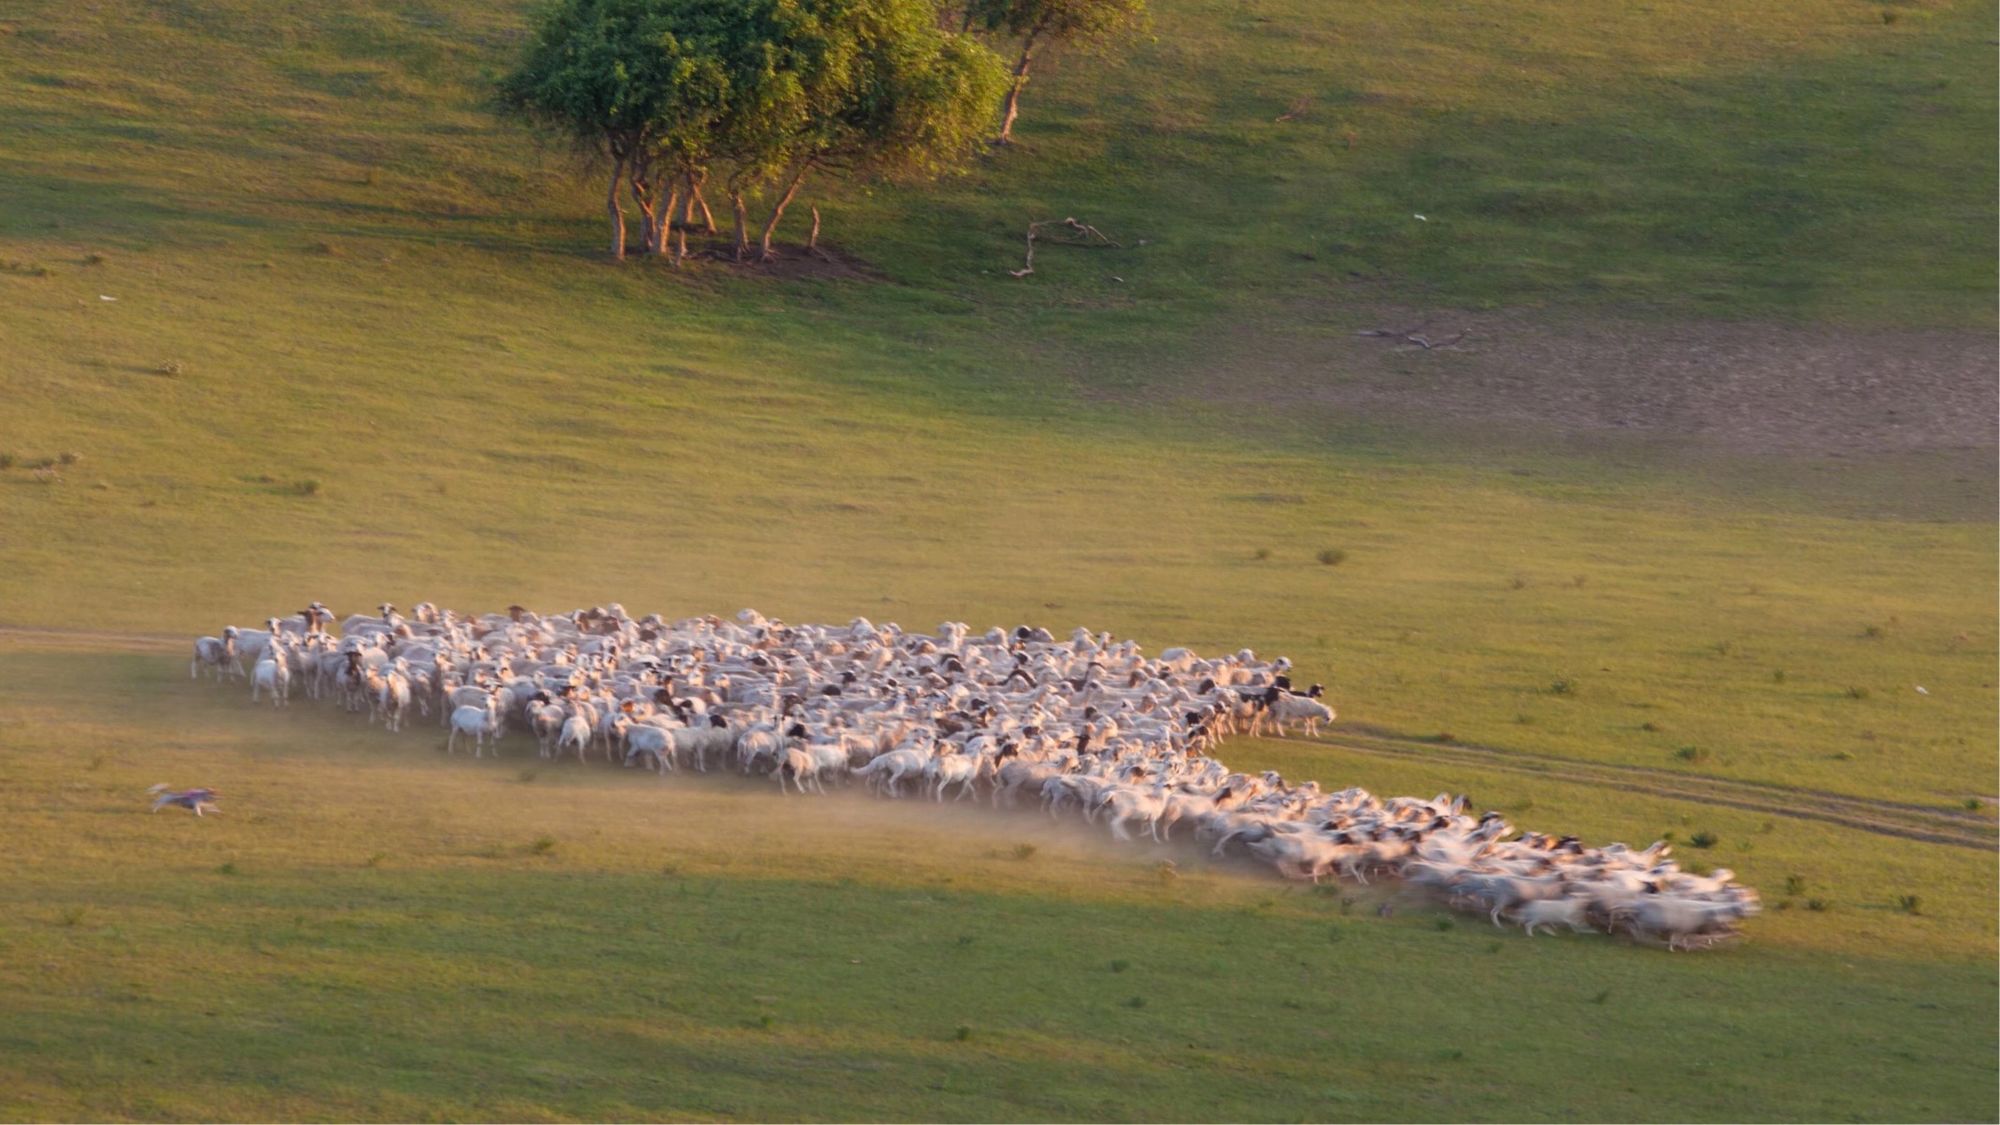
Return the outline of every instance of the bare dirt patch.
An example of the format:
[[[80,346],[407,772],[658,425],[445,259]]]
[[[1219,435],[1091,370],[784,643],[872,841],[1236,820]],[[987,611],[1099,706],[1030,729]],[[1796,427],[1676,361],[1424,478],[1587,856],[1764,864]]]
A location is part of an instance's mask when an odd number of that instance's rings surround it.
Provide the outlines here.
[[[1352,335],[1340,339],[1311,378],[1305,370],[1289,392],[1326,406],[1385,418],[1499,422],[1588,435],[1621,433],[1710,445],[1740,453],[1833,456],[1993,450],[2000,420],[1999,349],[1991,332],[1936,329],[1875,330],[1751,323],[1605,320],[1519,310],[1424,313],[1392,308],[1375,310],[1368,327],[1409,329],[1434,344],[1464,333],[1458,344],[1428,348],[1396,338]]]

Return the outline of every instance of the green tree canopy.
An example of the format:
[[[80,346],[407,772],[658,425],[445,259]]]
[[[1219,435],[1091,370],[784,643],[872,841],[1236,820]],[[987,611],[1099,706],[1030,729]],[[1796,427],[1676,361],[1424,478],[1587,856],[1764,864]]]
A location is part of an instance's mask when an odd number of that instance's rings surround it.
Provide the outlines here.
[[[807,175],[818,168],[849,177],[917,179],[944,174],[963,165],[973,152],[986,115],[1006,85],[998,57],[967,37],[939,30],[928,0],[560,0],[545,11],[519,67],[500,81],[503,106],[611,165],[606,198],[614,256],[623,256],[624,222],[619,186],[626,184],[643,217],[648,250],[661,252],[677,201],[685,197],[691,209],[711,171],[721,166],[736,213],[738,255],[746,248],[745,196],[768,189],[775,198],[760,243],[769,258],[772,233]]]

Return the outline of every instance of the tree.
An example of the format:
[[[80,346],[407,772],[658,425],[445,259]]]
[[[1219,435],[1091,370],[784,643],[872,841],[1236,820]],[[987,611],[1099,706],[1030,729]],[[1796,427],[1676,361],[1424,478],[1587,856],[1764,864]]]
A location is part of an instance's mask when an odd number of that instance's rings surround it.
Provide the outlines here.
[[[641,212],[647,251],[660,252],[672,209],[657,206],[658,190],[671,183],[677,156],[685,146],[661,145],[664,135],[698,133],[719,99],[720,74],[711,61],[682,51],[664,5],[657,0],[566,0],[546,10],[520,65],[500,81],[498,92],[502,108],[568,140],[580,153],[610,165],[606,196],[611,255],[618,260],[625,256],[625,216],[620,197],[621,184],[629,182],[634,201]]]
[[[778,194],[760,237],[760,259],[772,257],[772,236],[807,175],[821,169],[852,179],[916,182],[934,179],[962,168],[978,150],[992,105],[1006,85],[1003,65],[992,52],[966,36],[939,29],[930,0],[806,0],[801,4],[814,10],[825,38],[819,55],[821,80],[804,100],[805,116],[768,138],[761,165],[771,169]]]
[[[747,197],[766,187],[776,195],[760,239],[763,260],[771,258],[773,233],[806,177],[817,168],[862,178],[921,179],[956,169],[972,156],[986,114],[1005,86],[1004,67],[993,53],[967,37],[938,29],[929,0],[560,0],[543,15],[520,66],[500,81],[500,100],[505,109],[564,138],[610,170],[606,199],[614,258],[624,257],[625,217],[619,188],[625,184],[640,215],[647,251],[664,254],[672,230],[675,260],[685,256],[685,238],[703,186],[719,168],[734,211],[738,258],[748,251]],[[675,212],[684,200],[687,218],[676,225]]]
[[[998,143],[1012,143],[1011,131],[1019,112],[1019,100],[1037,50],[1052,42],[1067,41],[1098,47],[1121,35],[1133,33],[1143,27],[1148,16],[1144,0],[967,0],[963,26],[1007,35],[1019,40],[1020,48],[1005,99]]]

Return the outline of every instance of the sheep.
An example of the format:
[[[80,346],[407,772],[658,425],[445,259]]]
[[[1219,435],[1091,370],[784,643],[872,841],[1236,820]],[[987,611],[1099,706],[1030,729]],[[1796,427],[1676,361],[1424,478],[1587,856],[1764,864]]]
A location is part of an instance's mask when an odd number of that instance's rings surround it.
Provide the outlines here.
[[[585,760],[585,752],[592,736],[592,725],[580,711],[571,715],[564,721],[556,743],[556,757],[560,758],[564,751],[574,749],[580,764]]]
[[[1592,901],[1587,896],[1573,895],[1565,898],[1523,901],[1516,904],[1508,912],[1513,919],[1521,923],[1526,934],[1533,936],[1537,927],[1552,927],[1559,924],[1568,926],[1572,932],[1587,933],[1595,932],[1587,922],[1587,909]]]
[[[1661,895],[1650,895],[1641,899],[1613,922],[1641,939],[1665,942],[1669,950],[1707,947],[1734,935],[1733,922],[1756,912],[1754,903],[1742,901],[1708,901]]]
[[[193,655],[189,667],[191,679],[198,678],[201,669],[208,668],[219,683],[227,675],[241,678],[245,674],[237,651],[238,631],[235,626],[227,626],[220,637],[206,636],[197,638],[193,645]]]
[[[1720,943],[1758,904],[1726,869],[1704,877],[1680,871],[1664,846],[1586,848],[1577,838],[1515,832],[1499,814],[1468,815],[1463,797],[1391,798],[1230,771],[1207,753],[1238,731],[1317,734],[1336,717],[1320,685],[1294,693],[1289,660],[1261,660],[1249,649],[1205,660],[1182,648],[1148,661],[1136,644],[1079,626],[1065,641],[1030,625],[979,632],[953,621],[926,635],[856,618],[845,627],[792,626],[747,610],[736,618],[634,619],[618,604],[543,616],[513,605],[506,613],[464,617],[424,602],[406,620],[385,602],[376,616],[350,618],[337,638],[332,613],[316,601],[294,616],[196,641],[189,675],[228,676],[230,659],[255,662],[251,698],[286,706],[291,677],[304,677],[310,696],[323,684],[397,730],[411,701],[437,705],[451,755],[461,734],[473,736],[475,759],[515,721],[535,731],[542,756],[586,759],[592,738],[622,743],[625,762],[671,772],[685,756],[704,771],[713,757],[802,792],[824,792],[827,776],[857,775],[875,792],[899,798],[913,777],[936,803],[974,799],[984,783],[996,806],[1033,790],[1053,819],[1073,810],[1123,841],[1139,826],[1162,843],[1183,823],[1219,856],[1233,848],[1291,879],[1400,877],[1407,889],[1524,929],[1613,930],[1678,951]]]
[[[1317,737],[1319,722],[1334,722],[1336,714],[1333,708],[1320,702],[1316,695],[1321,689],[1321,685],[1313,685],[1312,693],[1305,695],[1293,694],[1274,687],[1266,698],[1263,715],[1268,717],[1276,727],[1279,736],[1283,737],[1289,724],[1302,723],[1308,737]],[[1259,722],[1253,721],[1252,735],[1257,733]]]
[[[254,667],[252,679],[252,702],[258,702],[262,693],[269,692],[274,709],[288,705],[291,676],[288,659],[282,646],[275,643],[266,649]]]
[[[486,740],[489,736],[493,738],[496,757],[498,757],[498,740],[502,722],[497,693],[486,693],[484,707],[464,705],[455,708],[450,717],[450,732],[447,743],[448,754],[455,754],[456,739],[462,734],[470,735],[474,739],[475,759],[482,756]]]

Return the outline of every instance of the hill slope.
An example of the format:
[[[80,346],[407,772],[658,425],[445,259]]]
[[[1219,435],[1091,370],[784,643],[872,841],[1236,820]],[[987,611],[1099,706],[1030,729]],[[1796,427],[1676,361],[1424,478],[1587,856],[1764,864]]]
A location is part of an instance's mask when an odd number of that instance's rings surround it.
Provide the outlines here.
[[[1339,915],[1338,895],[1265,909],[1220,876],[1187,901],[1120,898],[1078,864],[1053,876],[910,825],[910,848],[947,858],[900,876],[843,827],[811,858],[771,845],[765,886],[659,826],[658,811],[762,824],[752,798],[567,778],[547,807],[492,793],[521,779],[447,772],[420,737],[389,745],[188,702],[168,655],[9,653],[0,768],[31,809],[0,842],[27,857],[45,911],[6,927],[8,1116],[1591,1116],[1977,1116],[1991,1109],[1992,854],[1666,799],[1602,783],[1637,770],[1907,803],[1990,830],[1994,696],[1992,11],[1972,5],[1827,1],[1575,6],[1550,3],[1164,2],[1153,39],[1107,70],[1068,58],[1030,90],[1020,145],[934,193],[830,191],[819,198],[839,263],[767,273],[600,262],[592,189],[481,109],[485,80],[519,40],[523,5],[361,0],[296,12],[248,0],[34,0],[0,13],[0,455],[0,624],[192,634],[319,598],[348,613],[387,599],[724,613],[749,604],[790,619],[1088,623],[1147,643],[1289,652],[1355,725],[1440,747],[1436,760],[1325,746],[1242,746],[1244,762],[1383,790],[1466,790],[1536,826],[1626,838],[1714,829],[1725,861],[1775,899],[1790,874],[1814,887],[1746,949],[1690,965],[1564,941],[1514,956],[1417,915],[1347,939],[1352,955],[1284,962]],[[634,1009],[624,978],[560,969],[563,956],[629,957],[614,929],[668,910],[620,836],[693,857],[688,892],[723,896],[653,938],[714,951],[643,977],[655,997],[750,966],[768,987],[719,1015]],[[853,934],[957,861],[1001,889],[952,898],[899,949],[913,960],[823,999],[825,973],[777,974],[783,939],[859,889]],[[1043,951],[1023,919],[1103,938],[964,1012],[910,990],[951,970],[959,936],[991,936],[990,978]],[[121,793],[162,779],[226,775],[248,825],[225,843],[126,815]],[[1214,963],[1208,982],[1140,1011],[1122,988],[1033,1023],[1087,962]],[[1290,973],[1376,997],[1451,996],[1344,1046],[1319,1037],[1356,1011],[1280,993]],[[1625,1086],[1510,1086],[1497,1102],[1461,1100],[1510,1081],[1548,1028]],[[1043,251],[1033,279],[1010,279],[1028,220],[1077,214],[1118,237],[1119,251]],[[362,1090],[342,1072],[282,1075],[288,1057],[350,1048],[382,1026],[351,999],[382,996],[383,1061]],[[1248,979],[1268,982],[1279,1019],[1239,1022],[1191,1069],[1192,1033]],[[217,1016],[143,1003],[147,980],[213,974]],[[703,1065],[617,1101],[594,1084],[678,1051]],[[1401,348],[1356,330],[1421,322],[1475,334],[1460,351]],[[403,929],[339,930],[342,902],[384,919],[442,901],[436,939]],[[201,1106],[150,1089],[144,1067],[195,1068],[230,1099]],[[579,1015],[553,1060],[510,1048],[551,1005]],[[882,1072],[911,1085],[1013,1090],[960,1103],[880,1101]],[[1529,1031],[1501,1053],[1416,1036],[1486,1037],[1517,1009]],[[544,831],[562,837],[560,887],[519,851]],[[465,1053],[423,1039],[443,1010],[465,1020]],[[1587,991],[1521,999],[1559,961]],[[532,948],[509,951],[510,903],[544,927]],[[1055,1077],[1045,1058],[1130,1039]],[[846,1053],[813,1054],[793,1037],[832,1036]],[[516,989],[516,956],[553,984]],[[332,877],[340,904],[304,905]]]

